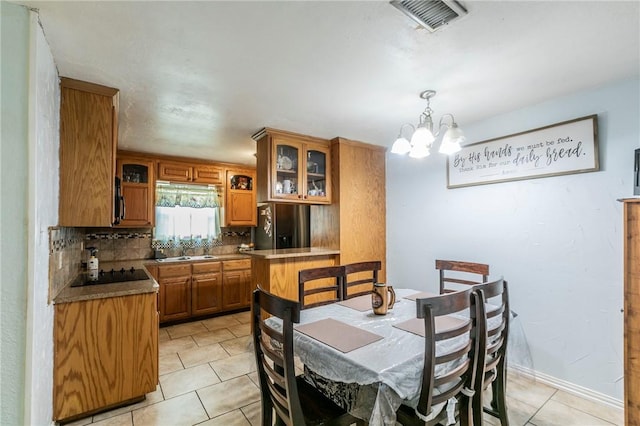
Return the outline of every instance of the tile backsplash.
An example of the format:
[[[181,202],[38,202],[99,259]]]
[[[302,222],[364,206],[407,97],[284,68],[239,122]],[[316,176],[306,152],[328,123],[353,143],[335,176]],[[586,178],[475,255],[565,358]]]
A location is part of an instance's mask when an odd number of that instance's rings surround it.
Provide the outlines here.
[[[50,301],[63,289],[65,285],[77,275],[80,270],[80,265],[84,244],[85,233],[83,228],[53,227],[49,227],[49,299]]]
[[[98,250],[97,255],[99,262],[148,259],[154,258],[155,252],[152,246],[152,230],[144,229],[79,228],[61,227],[50,227],[49,232],[49,297],[51,301],[64,287],[70,281],[83,270],[90,254],[86,248],[94,247]],[[236,253],[239,245],[243,243],[247,244],[251,242],[251,228],[222,228],[222,239],[211,247],[196,247],[187,249],[187,255],[218,254],[227,254]],[[165,257],[182,256],[182,247],[162,249]]]

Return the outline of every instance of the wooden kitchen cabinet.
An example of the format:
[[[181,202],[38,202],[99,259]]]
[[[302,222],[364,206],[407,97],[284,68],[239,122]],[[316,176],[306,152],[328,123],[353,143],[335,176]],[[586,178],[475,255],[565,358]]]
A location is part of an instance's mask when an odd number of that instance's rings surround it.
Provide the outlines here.
[[[159,296],[160,323],[187,319],[246,307],[250,306],[251,278],[251,259],[236,259],[238,260],[186,262],[158,265],[156,279],[160,287]]]
[[[116,222],[114,202],[115,196],[114,190],[118,128],[117,124],[118,114],[119,93],[117,89],[72,79],[61,77],[60,130],[60,151],[59,225],[77,227],[110,227]]]
[[[314,221],[311,231],[311,246],[332,248],[339,250],[339,265],[379,259],[382,263],[382,269],[377,276],[380,281],[385,283],[386,275],[386,201],[385,183],[386,179],[385,164],[385,147],[368,144],[343,138],[335,138],[332,142],[332,163],[333,203],[329,205],[312,206],[310,214]]]
[[[331,153],[329,140],[268,128],[266,128],[253,135],[253,139],[257,141],[257,160],[258,200],[262,202],[267,201],[273,201],[312,204],[331,204]]]
[[[192,305],[191,315],[195,316],[220,312],[223,308],[221,262],[207,262],[205,263],[195,263],[192,265],[191,288],[192,300],[191,307]]]
[[[225,226],[257,226],[257,210],[255,180],[256,180],[256,172],[252,169],[239,169],[231,168],[226,171],[225,195],[226,199],[225,204]]]
[[[640,303],[640,199],[636,198],[619,200],[623,202],[624,250],[624,403],[625,425],[631,426],[640,424],[640,317],[638,309]]]
[[[248,294],[252,291],[251,286],[251,263],[250,259],[243,259],[241,260],[232,260],[224,262],[223,271],[224,276],[223,281],[223,309],[227,310],[231,310],[250,306]]]
[[[155,390],[158,382],[158,318],[155,293],[132,295],[55,304],[54,313],[54,340],[53,417],[55,421],[72,420],[108,408],[134,401]]]
[[[158,179],[176,182],[183,182],[209,184],[214,184],[218,185],[223,183],[223,168],[213,165],[176,162],[162,160],[158,162]]]
[[[121,194],[123,198],[124,211],[122,213],[122,218],[118,226],[121,227],[154,227],[155,218],[154,195],[155,191],[154,164],[153,160],[141,158],[122,156],[118,155],[116,168],[118,177],[121,179]]]
[[[162,265],[158,267],[158,282],[160,289],[159,294],[160,310],[160,322],[172,321],[189,318],[191,315],[191,305],[192,301],[191,294],[191,264],[175,264],[173,265]]]

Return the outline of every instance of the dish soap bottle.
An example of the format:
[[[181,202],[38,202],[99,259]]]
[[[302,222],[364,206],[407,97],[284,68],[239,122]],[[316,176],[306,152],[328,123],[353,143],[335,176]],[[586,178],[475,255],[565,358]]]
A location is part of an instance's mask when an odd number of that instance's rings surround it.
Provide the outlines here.
[[[98,279],[99,264],[99,260],[97,259],[96,254],[98,250],[94,247],[90,247],[86,249],[90,251],[90,257],[87,263],[88,274],[90,279]]]

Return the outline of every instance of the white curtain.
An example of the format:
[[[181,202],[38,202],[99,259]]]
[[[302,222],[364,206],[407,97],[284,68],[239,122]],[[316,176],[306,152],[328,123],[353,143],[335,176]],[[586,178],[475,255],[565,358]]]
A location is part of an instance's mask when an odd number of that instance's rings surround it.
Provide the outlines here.
[[[186,185],[164,184],[158,184],[156,191],[156,217],[155,240],[165,243],[171,241],[176,243],[187,240],[197,244],[202,241],[209,241],[218,239],[221,234],[220,211],[220,195],[215,187],[207,187]]]

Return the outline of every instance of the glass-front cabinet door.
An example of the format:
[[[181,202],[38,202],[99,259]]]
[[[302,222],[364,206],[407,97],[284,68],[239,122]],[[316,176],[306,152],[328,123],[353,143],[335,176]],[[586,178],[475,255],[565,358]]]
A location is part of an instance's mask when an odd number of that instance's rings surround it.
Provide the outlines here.
[[[328,147],[311,145],[307,145],[305,154],[306,162],[306,166],[305,193],[306,199],[317,201],[329,199],[330,186],[330,182],[328,178],[329,152]]]
[[[273,175],[275,178],[272,183],[272,193],[274,198],[288,199],[293,200],[299,200],[301,195],[304,194],[304,180],[301,167],[304,150],[304,146],[300,143],[293,141],[276,139],[273,148],[274,152],[272,154],[274,170]]]

